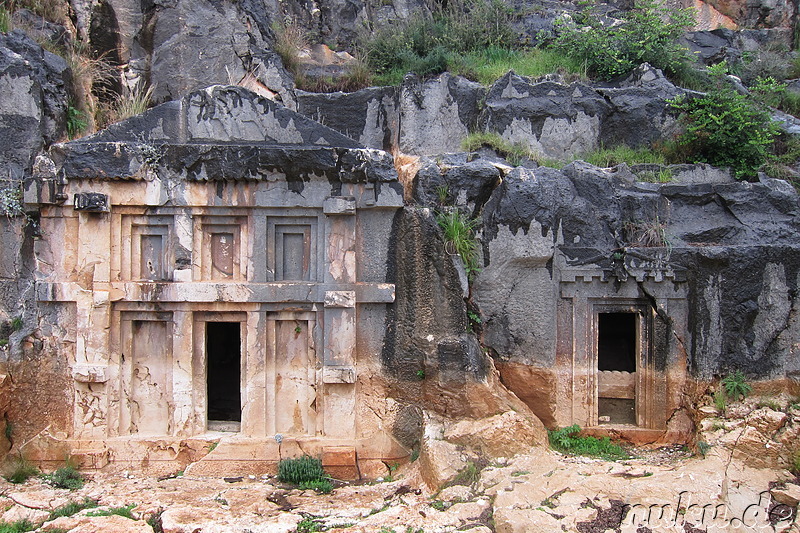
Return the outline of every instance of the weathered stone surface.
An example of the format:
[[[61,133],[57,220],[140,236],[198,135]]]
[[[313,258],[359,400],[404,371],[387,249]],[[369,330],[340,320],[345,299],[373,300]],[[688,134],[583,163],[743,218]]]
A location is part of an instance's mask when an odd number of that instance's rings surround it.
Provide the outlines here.
[[[33,524],[41,524],[49,517],[50,512],[45,510],[30,508],[17,504],[4,511],[0,519],[7,523],[12,523],[26,520]]]
[[[19,30],[10,32],[0,35],[0,137],[4,140],[0,155],[0,179],[22,180],[24,174],[30,171],[35,157],[42,148],[64,136],[68,96],[66,87],[69,75],[67,65],[63,59],[43,49],[32,39]]]
[[[427,437],[423,442],[420,454],[421,473],[426,484],[434,491],[441,487],[447,482],[453,479],[466,464],[466,461],[456,445],[436,438]]]
[[[800,485],[788,482],[784,488],[777,488],[770,491],[775,501],[795,508],[800,502]]]
[[[124,517],[116,515],[109,516],[75,516],[58,518],[43,525],[41,531],[48,531],[56,529],[65,530],[71,533],[94,533],[100,531],[111,533],[152,533],[153,529],[145,520],[134,520]]]
[[[482,455],[491,458],[512,456],[527,450],[532,446],[541,446],[546,444],[547,440],[546,432],[541,422],[534,417],[527,419],[512,410],[501,414],[475,421],[467,420],[458,422],[448,427],[443,435],[447,441],[464,446],[478,452]]]

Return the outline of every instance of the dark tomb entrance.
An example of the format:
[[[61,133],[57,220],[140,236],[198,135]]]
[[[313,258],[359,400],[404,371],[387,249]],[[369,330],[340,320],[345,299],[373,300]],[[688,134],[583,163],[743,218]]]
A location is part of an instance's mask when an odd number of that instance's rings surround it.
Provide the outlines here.
[[[237,322],[206,322],[207,396],[208,402],[207,413],[209,430],[228,431],[239,431],[241,419],[241,324]]]
[[[598,419],[600,423],[621,424],[636,424],[635,402],[636,394],[636,377],[639,341],[639,314],[630,312],[598,313],[597,333],[598,337],[597,367],[598,371]]]

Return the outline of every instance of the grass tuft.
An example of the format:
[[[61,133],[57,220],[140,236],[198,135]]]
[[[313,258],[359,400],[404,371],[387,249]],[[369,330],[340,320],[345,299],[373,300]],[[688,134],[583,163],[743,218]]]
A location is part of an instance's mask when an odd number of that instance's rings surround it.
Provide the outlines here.
[[[471,219],[454,207],[437,214],[437,221],[443,232],[446,241],[451,253],[457,253],[461,258],[467,274],[470,278],[479,271],[478,244],[475,235],[475,229],[478,223],[477,219]]]
[[[21,455],[11,459],[5,477],[6,480],[17,485],[23,483],[33,476],[39,475],[39,470],[35,466],[22,456]]]

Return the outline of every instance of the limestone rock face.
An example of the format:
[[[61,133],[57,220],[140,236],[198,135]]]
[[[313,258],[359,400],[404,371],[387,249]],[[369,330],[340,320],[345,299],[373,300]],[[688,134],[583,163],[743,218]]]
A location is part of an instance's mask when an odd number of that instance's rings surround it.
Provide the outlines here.
[[[493,458],[502,457],[510,457],[528,450],[533,446],[545,446],[547,441],[546,432],[539,420],[533,417],[525,418],[512,410],[501,414],[475,421],[468,420],[455,423],[446,429],[444,436],[446,440],[477,450],[484,456]]]
[[[36,42],[19,30],[0,35],[0,138],[4,140],[0,155],[1,178],[22,179],[23,174],[30,171],[35,157],[42,148],[58,140],[64,135],[67,106],[67,84],[69,80],[68,66],[63,59],[42,49]]]

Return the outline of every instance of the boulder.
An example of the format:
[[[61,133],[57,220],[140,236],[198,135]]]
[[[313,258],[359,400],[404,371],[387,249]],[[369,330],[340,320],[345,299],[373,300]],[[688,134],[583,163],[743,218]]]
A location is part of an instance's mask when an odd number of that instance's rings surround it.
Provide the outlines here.
[[[533,82],[511,71],[494,83],[487,93],[485,105],[480,118],[480,128],[496,132],[509,142],[519,144],[532,151],[548,157],[564,159],[572,155],[590,151],[597,147],[600,140],[600,128],[611,109],[605,98],[590,86],[580,83],[567,84],[554,81]]]
[[[434,491],[455,478],[459,471],[467,465],[466,461],[456,445],[436,438],[427,437],[423,442],[419,458],[423,480]]]
[[[533,446],[544,446],[547,442],[547,433],[540,421],[534,417],[526,418],[512,410],[507,412],[479,420],[463,420],[449,426],[445,432],[444,437],[447,441],[464,446],[479,453],[484,456],[493,458],[502,457],[509,457],[528,450]]]

